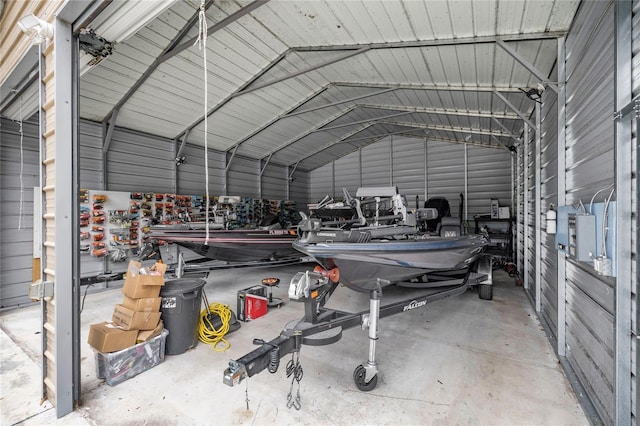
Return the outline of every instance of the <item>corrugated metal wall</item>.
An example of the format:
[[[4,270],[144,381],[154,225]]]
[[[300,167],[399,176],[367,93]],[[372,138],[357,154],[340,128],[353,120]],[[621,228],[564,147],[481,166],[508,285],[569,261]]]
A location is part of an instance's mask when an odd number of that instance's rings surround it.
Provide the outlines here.
[[[614,11],[613,2],[582,2],[566,41],[567,60],[566,109],[567,130],[566,137],[566,166],[567,204],[587,203],[596,192],[614,183],[614,124],[611,118],[614,110]],[[613,424],[615,417],[614,385],[615,381],[614,335],[614,290],[615,280],[599,277],[591,266],[568,260],[566,268],[566,327],[567,359],[585,388],[598,413],[606,424]],[[596,201],[602,201],[602,193]]]
[[[464,145],[460,144],[454,144],[437,141],[428,141],[427,150],[427,198],[438,196],[444,197],[448,199],[451,207],[451,215],[455,217],[460,217],[459,197],[461,193],[464,193],[465,162]],[[490,213],[490,200],[486,199],[486,213]]]
[[[398,186],[401,193],[405,195],[411,208],[415,207],[416,195],[422,207],[426,197],[443,196],[449,199],[453,216],[460,216],[459,199],[465,188],[465,145],[437,141],[412,138],[389,137],[381,141],[368,146],[311,172],[310,198],[317,201],[328,194],[342,197],[342,188],[346,187],[353,195],[359,186]],[[490,213],[490,198],[499,198],[501,205],[511,207],[511,153],[507,150],[474,146],[467,146],[468,197],[468,218],[471,223],[475,215]]]
[[[541,135],[542,141],[540,170],[541,168],[541,213],[547,212],[552,204],[556,209],[558,205],[557,188],[557,154],[558,124],[557,94],[552,90],[548,90],[544,95],[544,102],[541,108]],[[548,234],[544,219],[542,225],[541,258],[541,315],[553,336],[557,339],[557,320],[558,316],[557,299],[558,295],[557,276],[557,259],[555,243],[555,234]],[[552,80],[557,81],[557,64],[551,76]]]
[[[176,193],[185,194],[204,195],[205,189],[204,148],[192,145],[185,145],[182,155],[186,157],[186,162],[177,167],[177,172],[178,180]],[[225,162],[223,153],[210,152],[208,156],[209,168],[209,184],[210,196],[224,195],[224,176]]]
[[[506,150],[499,150],[472,146],[468,146],[467,151],[468,183],[468,216],[470,220],[476,215],[490,213],[490,199],[498,199],[501,206],[512,208],[511,203],[511,153]]]
[[[173,144],[166,140],[149,135],[116,128],[114,132],[107,156],[107,188],[95,188],[117,191],[166,192],[173,190],[173,173],[174,163]]]
[[[640,95],[640,0],[634,0],[632,8],[632,94],[634,97]],[[632,179],[632,205],[634,214],[632,218],[632,228],[637,230],[638,200],[638,189],[637,185],[638,167],[638,121],[637,117],[632,120],[632,145],[633,153],[632,157],[633,161],[632,170],[636,171],[635,175]],[[632,304],[632,312],[637,314],[632,316],[632,329],[636,337],[640,335],[639,326],[637,319],[638,308],[637,303],[638,298],[637,289],[638,272],[637,259],[638,252],[637,251],[638,237],[637,232],[632,235],[632,243],[631,245],[636,261],[632,263],[632,276],[633,280],[631,288],[633,293]],[[632,387],[635,391],[635,398],[632,398],[632,413],[634,416],[633,420],[637,425],[638,409],[638,363],[632,362],[633,375],[632,380]],[[637,339],[632,339],[632,360],[638,360],[638,350]]]
[[[19,122],[14,122],[3,118],[0,123],[0,194],[0,308],[29,303],[28,286],[32,281],[34,187],[39,185],[39,165],[38,124],[35,120],[22,123],[22,154],[21,150],[21,138]],[[21,192],[21,177],[23,190]],[[22,210],[20,207],[22,196]]]
[[[0,257],[0,307],[15,306],[29,302],[28,287],[32,280],[33,226],[33,187],[38,184],[38,135],[37,120],[24,123],[24,190],[23,218],[24,230],[17,230],[20,194],[19,172],[20,162],[18,123],[2,118],[1,128],[0,160],[1,194],[0,201],[1,224]],[[174,148],[173,141],[122,129],[115,129],[108,157],[108,191],[173,192]],[[98,123],[82,120],[79,127],[80,149],[80,187],[93,190],[105,190],[102,168],[102,126]],[[186,157],[186,163],[177,167],[178,181],[176,193],[198,195],[204,194],[204,163],[203,148],[186,144],[183,153]],[[235,157],[228,175],[228,194],[254,198],[258,197],[258,176],[260,171],[257,160]],[[271,164],[265,169],[262,179],[262,198],[282,200],[287,198],[287,167]],[[210,193],[212,197],[224,194],[224,153],[210,151],[209,158]],[[308,203],[309,173],[296,170],[289,185],[290,199],[296,202],[297,207],[305,211]],[[81,276],[92,276],[105,270],[105,260],[81,255]],[[106,268],[115,272],[124,270],[126,265],[109,263]]]
[[[529,242],[524,244],[525,250],[526,261],[523,272],[525,283],[525,288],[532,300],[535,300],[536,293],[535,280],[536,233],[535,230],[535,199],[537,195],[535,186],[536,154],[536,137],[535,130],[530,130],[528,134],[529,140],[526,146],[528,154],[526,158],[527,162],[527,172],[525,176],[525,189],[528,193],[526,198],[527,202],[525,210],[527,225],[525,230]]]
[[[517,226],[516,232],[517,248],[517,268],[521,275],[524,274],[524,204],[525,200],[524,196],[525,192],[524,190],[525,186],[524,181],[525,174],[524,165],[524,146],[522,143],[517,152],[518,152],[516,163],[516,191],[515,189],[517,206],[516,220]]]
[[[425,191],[426,162],[425,151],[425,140],[412,138],[392,137],[391,141],[392,147],[392,183],[402,189],[402,193],[406,198],[410,208],[418,207],[414,204],[417,196],[419,200],[419,207],[423,207]]]

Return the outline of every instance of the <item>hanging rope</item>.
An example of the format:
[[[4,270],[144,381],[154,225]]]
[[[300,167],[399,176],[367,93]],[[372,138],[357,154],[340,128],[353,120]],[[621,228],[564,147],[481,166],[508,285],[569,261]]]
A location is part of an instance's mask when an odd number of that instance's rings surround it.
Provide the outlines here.
[[[24,152],[23,147],[24,133],[23,128],[22,105],[22,95],[19,98],[19,120],[20,148],[20,172],[19,176],[20,184],[19,216],[18,221],[18,230],[23,230],[23,213],[24,191]]]
[[[198,38],[196,42],[203,54],[204,84],[204,144],[205,150],[204,154],[205,170],[206,200],[205,226],[206,234],[205,244],[209,241],[209,210],[210,206],[209,183],[208,152],[208,82],[207,59],[207,49],[206,45],[207,37],[207,27],[206,16],[205,1],[201,0],[199,15],[199,25]]]

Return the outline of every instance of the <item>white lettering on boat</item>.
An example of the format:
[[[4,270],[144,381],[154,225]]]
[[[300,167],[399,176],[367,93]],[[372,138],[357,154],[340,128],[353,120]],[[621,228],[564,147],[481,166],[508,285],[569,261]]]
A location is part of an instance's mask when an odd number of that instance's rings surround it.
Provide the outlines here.
[[[407,305],[403,308],[403,311],[406,311],[411,310],[425,306],[427,303],[427,301],[424,301],[418,302],[415,300],[413,300]]]
[[[336,237],[336,233],[330,232],[317,232],[317,236],[322,237]]]

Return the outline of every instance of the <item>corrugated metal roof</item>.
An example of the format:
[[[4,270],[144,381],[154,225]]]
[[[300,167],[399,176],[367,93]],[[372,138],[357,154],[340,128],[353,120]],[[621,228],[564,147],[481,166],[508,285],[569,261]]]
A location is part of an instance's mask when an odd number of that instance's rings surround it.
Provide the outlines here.
[[[182,138],[187,131],[189,143],[204,145],[204,116],[208,115],[208,147],[224,151],[236,148],[239,155],[257,159],[272,156],[271,162],[312,170],[389,134],[401,134],[444,141],[499,146],[512,144],[523,132],[523,121],[513,109],[528,118],[535,105],[518,89],[535,87],[541,80],[532,73],[531,67],[547,77],[557,59],[557,38],[567,31],[580,2],[564,0],[451,0],[429,1],[407,0],[262,1],[214,0],[207,10],[207,25],[212,28],[207,41],[208,105],[204,105],[204,79],[203,52],[185,42],[196,36],[199,1],[176,1],[144,27],[117,45],[113,54],[81,76],[81,117],[108,122],[117,108],[117,125],[170,138]],[[520,61],[497,43],[499,38],[520,57]],[[126,26],[120,13],[118,26]]]

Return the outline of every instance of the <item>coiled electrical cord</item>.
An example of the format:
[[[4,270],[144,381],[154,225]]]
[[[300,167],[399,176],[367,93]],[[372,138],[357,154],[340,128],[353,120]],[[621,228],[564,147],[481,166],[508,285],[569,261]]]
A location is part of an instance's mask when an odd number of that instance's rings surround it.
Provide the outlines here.
[[[270,361],[268,367],[268,371],[273,374],[277,372],[279,366],[280,360],[280,349],[278,346],[274,346],[272,350],[269,353],[269,357]]]
[[[199,328],[198,327],[199,340],[204,343],[211,345],[214,350],[218,352],[222,352],[228,350],[231,345],[224,337],[229,331],[229,327],[232,316],[232,312],[229,306],[225,304],[215,302],[208,305],[207,309],[203,310],[200,315]],[[216,329],[213,322],[216,315],[220,318],[221,325]],[[222,343],[223,347],[217,346]]]

